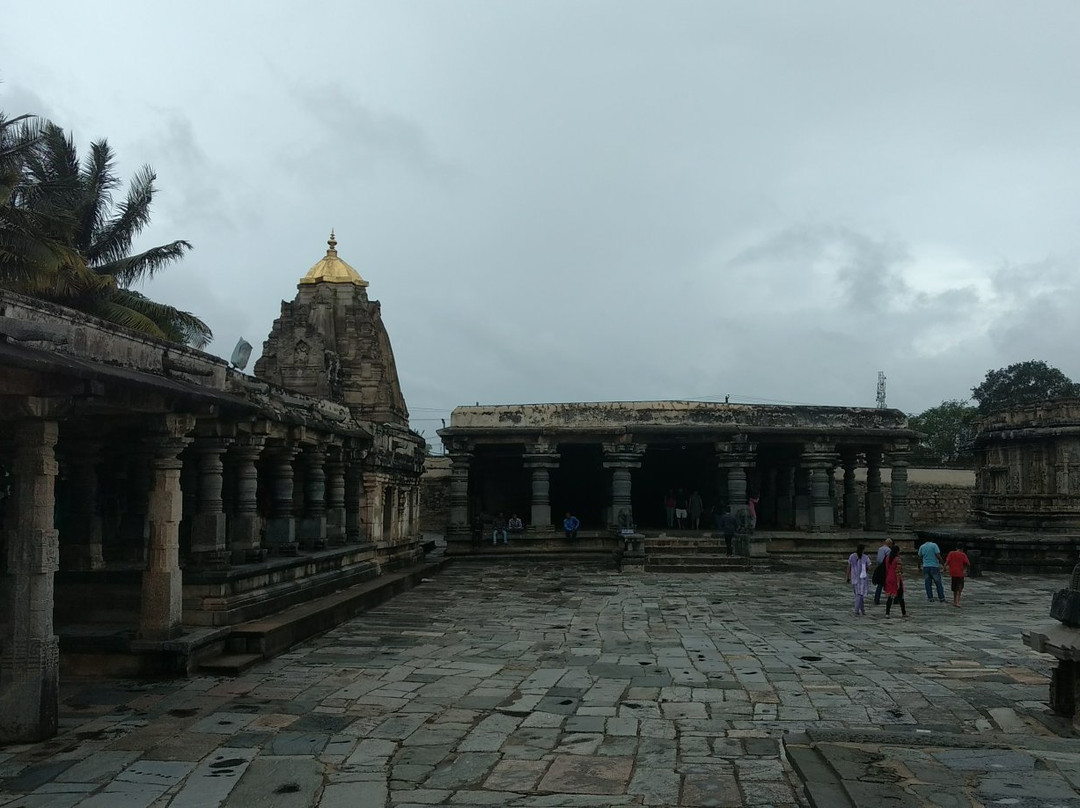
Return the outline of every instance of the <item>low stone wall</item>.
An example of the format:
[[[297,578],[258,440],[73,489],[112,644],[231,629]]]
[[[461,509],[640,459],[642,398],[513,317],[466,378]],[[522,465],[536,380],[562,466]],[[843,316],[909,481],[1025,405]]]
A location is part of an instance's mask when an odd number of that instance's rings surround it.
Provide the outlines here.
[[[974,490],[972,487],[933,483],[908,483],[908,503],[911,522],[916,527],[944,524],[958,524],[968,522]],[[891,513],[891,499],[889,483],[885,480],[883,487],[886,518]],[[857,495],[860,503],[865,503],[866,483],[859,480],[856,484]],[[837,522],[842,522],[842,494],[837,504]]]

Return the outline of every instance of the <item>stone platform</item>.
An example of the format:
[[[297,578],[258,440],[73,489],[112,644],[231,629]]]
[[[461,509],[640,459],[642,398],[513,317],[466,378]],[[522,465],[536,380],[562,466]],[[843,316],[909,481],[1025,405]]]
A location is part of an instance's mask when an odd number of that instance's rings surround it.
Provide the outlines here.
[[[913,806],[1080,806],[1080,740],[1045,706],[1051,659],[1023,646],[1020,632],[1045,620],[1051,594],[1063,580],[992,572],[968,583],[962,609],[922,602],[915,575],[909,580],[910,618],[884,619],[882,607],[868,606],[868,617],[853,618],[841,557],[826,565],[802,564],[768,574],[622,574],[597,566],[507,560],[477,564],[460,561],[406,593],[235,678],[201,676],[181,681],[62,682],[61,732],[49,742],[0,749],[0,806],[7,808],[246,808],[253,805],[394,808],[436,805],[544,808],[629,805],[818,808]]]

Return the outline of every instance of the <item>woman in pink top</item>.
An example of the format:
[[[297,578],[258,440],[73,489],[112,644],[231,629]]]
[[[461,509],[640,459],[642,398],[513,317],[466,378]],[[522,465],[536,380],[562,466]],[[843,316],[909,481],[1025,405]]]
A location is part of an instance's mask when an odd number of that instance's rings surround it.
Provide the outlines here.
[[[756,529],[757,513],[756,507],[761,495],[753,495],[748,498],[748,508],[750,520],[750,529],[752,530]]]

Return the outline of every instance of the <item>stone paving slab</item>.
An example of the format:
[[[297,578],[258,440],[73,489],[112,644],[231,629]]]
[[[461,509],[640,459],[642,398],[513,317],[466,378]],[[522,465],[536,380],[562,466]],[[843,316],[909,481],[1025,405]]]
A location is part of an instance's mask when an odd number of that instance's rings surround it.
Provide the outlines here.
[[[706,575],[632,574],[523,561],[452,565],[436,578],[234,679],[204,676],[177,682],[63,682],[61,734],[48,742],[0,749],[0,805],[4,808],[157,808],[489,806],[552,808],[616,806],[942,807],[1025,806],[1080,808],[1080,741],[1045,708],[1051,660],[1021,644],[1020,631],[1045,620],[1052,592],[1064,582],[992,573],[968,583],[963,610],[912,600],[909,619],[885,619],[880,606],[863,619],[852,616],[842,566],[810,566],[764,576],[741,572]]]

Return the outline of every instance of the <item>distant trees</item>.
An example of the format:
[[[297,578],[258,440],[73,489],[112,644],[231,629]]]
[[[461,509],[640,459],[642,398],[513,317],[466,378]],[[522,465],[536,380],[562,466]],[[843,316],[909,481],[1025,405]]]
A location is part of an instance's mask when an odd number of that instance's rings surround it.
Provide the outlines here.
[[[964,400],[945,400],[939,405],[909,417],[909,427],[924,434],[917,449],[921,461],[934,465],[969,465],[973,459],[971,444],[974,421],[979,411]]]
[[[130,249],[136,237],[149,225],[157,175],[146,165],[131,178],[122,202],[112,197],[123,185],[115,170],[115,156],[105,139],[91,143],[89,152],[81,162],[72,138],[57,125],[24,116],[8,120],[0,113],[0,287],[55,302],[147,334],[201,348],[213,337],[208,325],[192,314],[152,300],[131,288],[182,257],[192,245],[180,239],[133,255]]]
[[[1014,364],[1002,369],[988,371],[983,382],[972,389],[972,397],[977,401],[979,414],[984,414],[1003,409],[1050,400],[1080,396],[1080,386],[1071,380],[1061,371],[1040,360],[1032,360]]]

